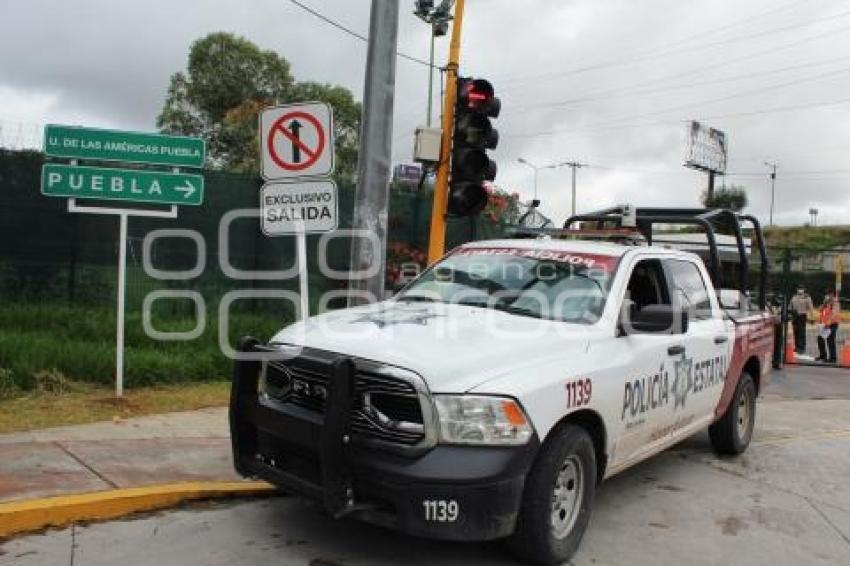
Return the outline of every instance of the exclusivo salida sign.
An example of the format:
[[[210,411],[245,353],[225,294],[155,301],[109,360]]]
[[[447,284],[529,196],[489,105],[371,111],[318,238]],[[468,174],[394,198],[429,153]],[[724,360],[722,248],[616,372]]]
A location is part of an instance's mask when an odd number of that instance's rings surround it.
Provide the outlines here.
[[[268,183],[261,190],[261,204],[262,216],[261,225],[263,233],[270,236],[290,235],[300,233],[322,233],[336,230],[338,225],[338,210],[337,191],[334,182],[329,180],[318,180],[287,183]]]

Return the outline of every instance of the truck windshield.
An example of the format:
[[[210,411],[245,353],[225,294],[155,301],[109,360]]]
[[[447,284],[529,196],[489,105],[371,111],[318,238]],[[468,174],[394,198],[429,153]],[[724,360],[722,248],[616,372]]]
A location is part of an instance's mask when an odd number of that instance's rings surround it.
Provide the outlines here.
[[[427,271],[405,288],[396,298],[401,301],[435,301],[502,310],[517,315],[575,323],[592,324],[598,320],[604,308],[610,282],[617,264],[617,257],[557,250],[467,247],[459,249]]]

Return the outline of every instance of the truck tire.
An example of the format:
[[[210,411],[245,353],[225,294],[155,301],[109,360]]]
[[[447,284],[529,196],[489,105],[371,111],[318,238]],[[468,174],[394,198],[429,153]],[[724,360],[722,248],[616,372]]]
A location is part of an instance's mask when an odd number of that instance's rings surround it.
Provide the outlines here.
[[[756,405],[756,391],[753,378],[749,373],[743,372],[730,403],[722,417],[709,427],[709,434],[713,448],[719,454],[737,455],[745,451],[749,444],[751,439],[755,421]]]
[[[593,443],[586,430],[576,425],[562,424],[554,431],[546,441],[528,475],[515,532],[509,540],[510,547],[518,557],[531,563],[544,565],[559,564],[568,560],[576,551],[588,524],[594,499],[597,475],[596,460]]]

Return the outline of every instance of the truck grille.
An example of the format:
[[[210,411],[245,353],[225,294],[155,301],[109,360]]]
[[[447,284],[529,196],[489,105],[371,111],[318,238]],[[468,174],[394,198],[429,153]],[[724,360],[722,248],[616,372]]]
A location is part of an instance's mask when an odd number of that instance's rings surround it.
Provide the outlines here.
[[[425,426],[419,394],[411,384],[399,379],[383,375],[357,364],[355,376],[355,396],[351,417],[351,426],[355,437],[378,440],[394,444],[413,446],[425,439]],[[266,365],[261,387],[266,395],[278,402],[294,405],[320,414],[324,412],[328,393],[327,388],[328,378],[321,368],[311,366],[296,358],[285,362],[271,361]]]

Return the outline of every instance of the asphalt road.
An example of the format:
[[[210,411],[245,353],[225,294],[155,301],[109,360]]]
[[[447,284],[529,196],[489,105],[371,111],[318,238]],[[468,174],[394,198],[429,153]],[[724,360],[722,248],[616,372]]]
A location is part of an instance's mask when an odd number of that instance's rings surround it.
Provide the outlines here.
[[[850,370],[805,369],[777,373],[759,405],[756,436],[748,452],[739,458],[720,459],[711,452],[706,435],[700,435],[605,482],[599,490],[590,529],[572,563],[579,565],[751,564],[768,566],[811,564],[850,565]],[[301,565],[320,566],[368,564],[514,564],[501,544],[456,544],[417,539],[352,521],[332,521],[309,501],[294,497],[200,505],[114,522],[86,525],[13,539],[0,546],[0,565],[76,566],[123,565]]]

